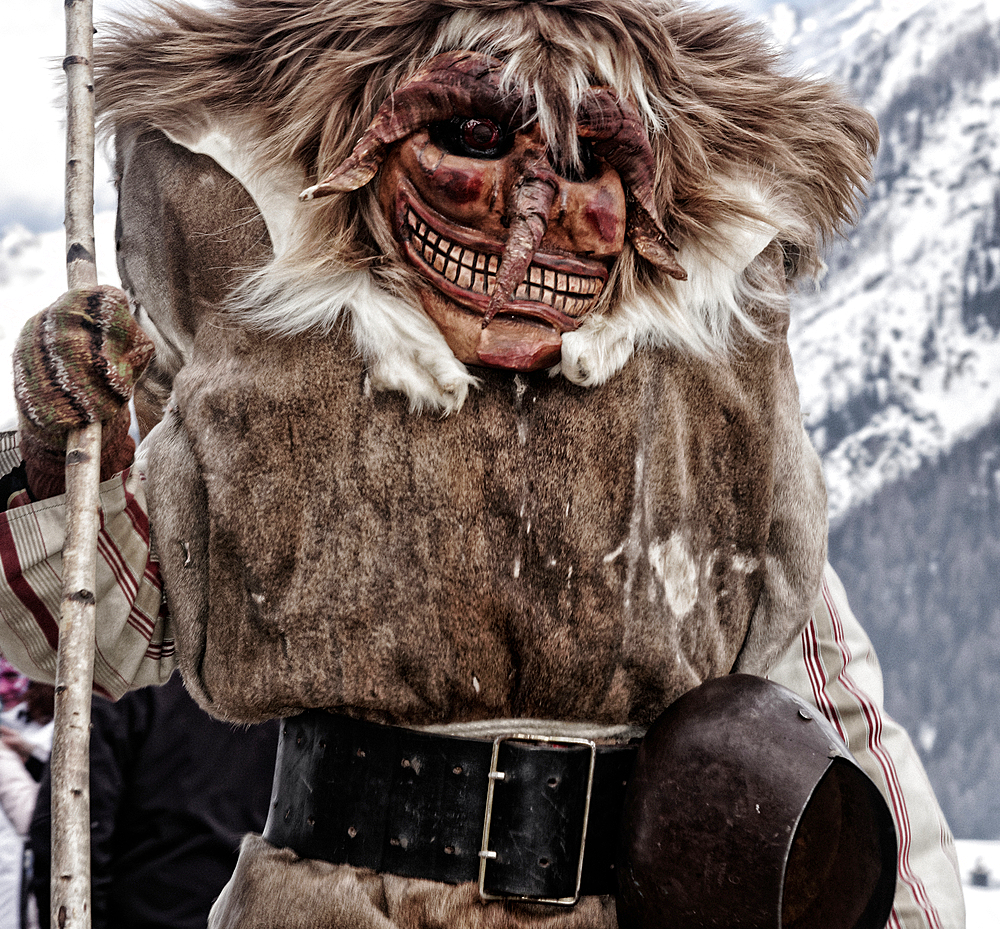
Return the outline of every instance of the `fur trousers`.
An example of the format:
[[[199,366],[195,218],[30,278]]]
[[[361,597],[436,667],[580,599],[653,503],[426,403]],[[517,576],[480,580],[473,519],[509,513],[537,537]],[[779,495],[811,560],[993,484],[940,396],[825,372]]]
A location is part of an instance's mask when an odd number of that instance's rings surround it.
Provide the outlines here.
[[[210,914],[209,929],[616,929],[615,901],[611,896],[585,897],[573,908],[498,902],[483,903],[475,884],[452,885],[375,873],[369,870],[301,858],[291,851],[271,846],[257,835],[245,837],[234,874]]]

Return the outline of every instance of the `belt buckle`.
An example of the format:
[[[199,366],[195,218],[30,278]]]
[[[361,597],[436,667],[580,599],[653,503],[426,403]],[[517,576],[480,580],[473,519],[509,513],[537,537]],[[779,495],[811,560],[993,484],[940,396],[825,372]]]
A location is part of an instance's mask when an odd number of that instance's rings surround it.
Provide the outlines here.
[[[592,740],[578,738],[531,735],[518,733],[499,736],[494,739],[488,782],[484,823],[481,843],[478,886],[482,901],[505,900],[517,900],[573,907],[579,900],[596,759],[596,743]],[[490,860],[496,858],[496,852],[489,849],[494,793],[496,782],[504,779],[505,773],[497,769],[500,746],[504,741],[518,741],[554,745],[583,745],[590,749],[590,760],[586,790],[580,846],[574,895],[570,897],[550,898],[516,894],[489,894],[485,888],[486,869]]]

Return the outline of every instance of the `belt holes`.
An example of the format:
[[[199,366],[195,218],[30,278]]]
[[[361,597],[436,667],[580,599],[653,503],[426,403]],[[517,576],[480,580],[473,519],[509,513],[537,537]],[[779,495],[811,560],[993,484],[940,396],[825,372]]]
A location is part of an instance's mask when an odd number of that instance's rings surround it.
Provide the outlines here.
[[[548,868],[550,864],[550,859],[542,857],[538,861],[539,866],[543,868]]]
[[[309,816],[306,821],[307,823],[310,827],[314,827],[315,825],[315,818],[311,816]]]
[[[547,784],[548,787],[553,788],[557,787],[559,783],[559,777],[553,776],[548,779]]]
[[[353,839],[357,836],[358,832],[357,828],[353,825],[348,827],[347,832],[348,836]]]
[[[458,765],[453,768],[453,774],[457,775],[461,775],[463,773],[463,769],[461,765]]]

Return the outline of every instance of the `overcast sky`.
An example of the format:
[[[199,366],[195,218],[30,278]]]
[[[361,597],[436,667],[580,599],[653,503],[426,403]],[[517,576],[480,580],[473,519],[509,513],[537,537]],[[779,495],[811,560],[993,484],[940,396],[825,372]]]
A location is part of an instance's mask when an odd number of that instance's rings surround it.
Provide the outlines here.
[[[3,89],[2,107],[8,131],[4,145],[0,146],[0,233],[16,222],[35,232],[57,228],[62,225],[65,145],[64,119],[59,100],[65,81],[60,65],[65,52],[65,17],[63,0],[0,0],[3,28],[0,32],[0,85]],[[114,208],[114,194],[109,182],[107,166],[101,165],[97,170],[95,199],[98,210]],[[130,0],[95,0],[95,20],[109,17],[117,9],[129,5]]]

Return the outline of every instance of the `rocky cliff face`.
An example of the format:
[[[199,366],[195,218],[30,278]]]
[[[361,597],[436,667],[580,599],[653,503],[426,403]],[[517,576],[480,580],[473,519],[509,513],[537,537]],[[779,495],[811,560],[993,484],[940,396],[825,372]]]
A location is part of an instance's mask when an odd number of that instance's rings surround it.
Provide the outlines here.
[[[887,708],[911,733],[954,832],[962,838],[995,839],[1000,835],[1000,718],[996,712],[1000,678],[1000,423],[992,423],[902,479],[887,484],[867,501],[845,514],[830,534],[830,555],[848,590],[854,607],[871,635],[883,667]]]

